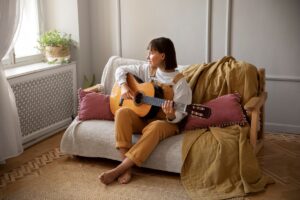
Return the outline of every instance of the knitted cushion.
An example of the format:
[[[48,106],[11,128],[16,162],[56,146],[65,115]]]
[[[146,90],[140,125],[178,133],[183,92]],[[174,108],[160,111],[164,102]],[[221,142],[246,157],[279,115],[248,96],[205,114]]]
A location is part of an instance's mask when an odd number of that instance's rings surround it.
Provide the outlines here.
[[[86,92],[81,89],[80,88],[78,92],[79,100],[79,107],[78,114],[79,120],[83,120],[81,121],[94,119],[105,120],[114,120],[114,117],[110,110],[109,99],[109,95],[101,94],[103,93],[90,92]]]
[[[215,126],[222,127],[238,124],[239,125],[245,125],[247,122],[244,112],[240,103],[240,95],[237,93],[233,94],[230,94],[224,95],[203,104],[203,105],[207,106],[211,108],[211,116],[208,118],[201,118],[192,116],[188,116],[185,122],[183,130],[190,130],[200,128],[206,128],[211,126]]]

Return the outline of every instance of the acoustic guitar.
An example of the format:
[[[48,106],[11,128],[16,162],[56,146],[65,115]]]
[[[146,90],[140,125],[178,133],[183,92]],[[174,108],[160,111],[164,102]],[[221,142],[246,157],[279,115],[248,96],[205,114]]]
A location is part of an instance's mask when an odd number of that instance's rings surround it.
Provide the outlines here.
[[[153,106],[159,109],[166,99],[155,97],[156,91],[155,87],[152,82],[142,82],[136,77],[131,74],[127,74],[127,83],[129,87],[133,92],[134,99],[125,99],[121,98],[121,89],[117,82],[115,83],[112,89],[110,97],[110,108],[113,115],[119,108],[123,107],[127,107],[133,110],[138,116],[143,117],[147,116],[150,112]],[[174,102],[173,106],[175,110],[195,116],[205,118],[209,118],[211,114],[211,110],[209,107],[199,104],[189,104],[189,105],[181,103]]]

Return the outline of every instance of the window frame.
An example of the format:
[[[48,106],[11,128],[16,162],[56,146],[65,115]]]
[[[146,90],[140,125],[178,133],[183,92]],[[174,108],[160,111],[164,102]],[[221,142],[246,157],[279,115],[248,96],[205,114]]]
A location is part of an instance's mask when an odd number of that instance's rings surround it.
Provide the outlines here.
[[[15,54],[15,51],[14,46],[7,55],[8,55],[8,58],[1,61],[3,67],[6,69],[17,67],[25,65],[28,65],[36,63],[41,62],[44,60],[44,57],[42,53],[41,52],[38,54],[27,56],[25,56],[17,58]],[[37,14],[38,20],[38,24],[39,36],[44,30],[43,24],[42,19],[43,21],[42,10],[43,6],[42,5],[42,1],[40,0],[35,0],[37,1],[37,5],[38,15]]]

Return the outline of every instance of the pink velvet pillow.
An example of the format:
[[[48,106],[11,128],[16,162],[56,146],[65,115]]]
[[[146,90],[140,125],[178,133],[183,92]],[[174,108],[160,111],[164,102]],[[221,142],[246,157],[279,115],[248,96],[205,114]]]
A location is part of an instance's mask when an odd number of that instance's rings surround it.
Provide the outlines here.
[[[240,103],[240,95],[237,93],[233,94],[230,94],[224,95],[203,104],[211,108],[211,115],[208,119],[191,116],[191,115],[187,117],[186,122],[183,129],[186,130],[191,130],[199,128],[205,128],[213,126],[222,127],[238,124],[239,125],[245,125],[247,122],[247,120]]]
[[[110,110],[109,95],[101,94],[103,93],[89,92],[85,92],[81,89],[80,88],[78,92],[79,100],[79,107],[78,114],[79,120],[83,120],[81,121],[88,120],[96,119],[103,120],[109,120],[113,121],[114,117]]]

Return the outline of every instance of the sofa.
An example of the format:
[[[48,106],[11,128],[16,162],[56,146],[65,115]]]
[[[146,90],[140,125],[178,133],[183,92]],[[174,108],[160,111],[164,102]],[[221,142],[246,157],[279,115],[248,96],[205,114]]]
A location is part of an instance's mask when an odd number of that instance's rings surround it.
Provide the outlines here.
[[[118,151],[115,147],[115,138],[114,121],[102,120],[92,120],[80,121],[77,116],[66,130],[62,138],[60,148],[62,153],[79,156],[88,157],[98,157],[121,161],[121,158]],[[255,69],[257,74],[257,93],[246,102],[242,103],[249,121],[250,130],[248,135],[249,141],[253,147],[253,151],[257,152],[261,149],[263,142],[264,120],[264,105],[267,98],[267,94],[265,91],[265,78],[264,69]],[[181,133],[161,141],[157,147],[152,153],[145,163],[143,163],[142,167],[178,173],[180,173],[183,164],[182,153],[182,143],[184,134]],[[145,61],[112,56],[108,61],[103,71],[101,81],[102,89],[105,94],[110,94],[110,93],[115,81],[114,74],[116,69],[121,65],[136,64],[144,63]],[[180,65],[177,70],[181,71],[189,67],[186,65]],[[133,135],[133,142],[137,141],[140,135]],[[245,73],[241,69],[241,73]],[[216,96],[221,95],[216,93]]]

